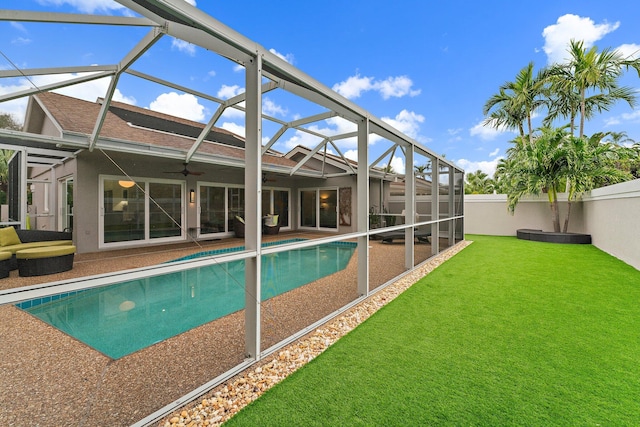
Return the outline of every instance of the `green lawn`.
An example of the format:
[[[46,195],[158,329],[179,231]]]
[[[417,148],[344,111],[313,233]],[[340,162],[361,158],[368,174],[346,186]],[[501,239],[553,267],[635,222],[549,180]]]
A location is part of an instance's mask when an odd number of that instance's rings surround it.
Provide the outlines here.
[[[432,272],[314,360],[240,412],[225,425],[324,426],[350,425],[401,426],[431,425],[498,426],[504,425],[613,426],[640,425],[640,272],[590,245],[558,245],[517,240],[509,237],[473,236],[466,237],[474,243]]]

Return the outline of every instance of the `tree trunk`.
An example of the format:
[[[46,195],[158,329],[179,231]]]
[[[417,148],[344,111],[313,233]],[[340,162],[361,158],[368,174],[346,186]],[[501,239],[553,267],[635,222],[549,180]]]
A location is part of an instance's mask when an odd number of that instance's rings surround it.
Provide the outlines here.
[[[548,194],[552,216],[552,220],[554,229],[554,232],[560,232],[560,223],[559,212],[558,207],[557,196],[554,189],[550,189]]]
[[[562,233],[567,233],[568,231],[568,225],[570,217],[572,202],[571,204],[571,200],[568,200],[566,217],[565,218],[563,229]]]
[[[586,90],[583,88],[581,91],[580,116],[580,121],[579,136],[581,139],[584,135],[584,127],[586,108],[586,104],[585,100],[586,94]]]

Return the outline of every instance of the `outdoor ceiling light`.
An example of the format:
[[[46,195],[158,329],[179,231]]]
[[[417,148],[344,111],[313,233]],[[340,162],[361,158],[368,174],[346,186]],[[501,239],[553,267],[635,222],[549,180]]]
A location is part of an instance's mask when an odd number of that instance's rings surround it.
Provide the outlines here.
[[[121,180],[117,182],[121,187],[126,188],[130,188],[134,186],[136,182],[132,181]]]

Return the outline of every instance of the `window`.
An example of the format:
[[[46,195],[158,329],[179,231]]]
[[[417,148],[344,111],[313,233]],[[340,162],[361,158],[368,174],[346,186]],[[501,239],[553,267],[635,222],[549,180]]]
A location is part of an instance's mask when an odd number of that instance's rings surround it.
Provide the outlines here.
[[[102,178],[102,189],[101,244],[112,245],[125,244],[130,242],[161,241],[172,241],[184,239],[184,229],[185,196],[184,183],[179,181],[143,180],[132,181],[120,178]]]

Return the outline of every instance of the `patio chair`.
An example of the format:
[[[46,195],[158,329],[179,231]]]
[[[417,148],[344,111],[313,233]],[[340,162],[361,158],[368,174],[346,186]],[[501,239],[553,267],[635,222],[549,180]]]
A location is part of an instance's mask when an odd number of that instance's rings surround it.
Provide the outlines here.
[[[279,219],[279,215],[272,215],[270,214],[265,217],[263,225],[263,234],[268,235],[276,235],[279,233],[280,227]]]
[[[245,234],[245,223],[243,218],[239,216],[235,216],[234,218],[233,227],[235,234],[236,237],[240,238],[244,238]]]

